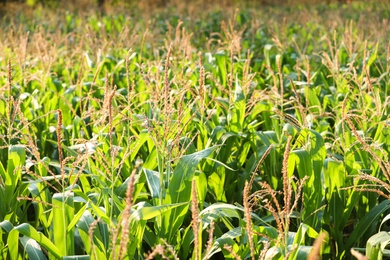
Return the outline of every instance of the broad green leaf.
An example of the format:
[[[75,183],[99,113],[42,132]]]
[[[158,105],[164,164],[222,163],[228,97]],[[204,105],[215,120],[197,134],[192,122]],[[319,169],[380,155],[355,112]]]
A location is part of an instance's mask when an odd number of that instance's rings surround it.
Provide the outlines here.
[[[111,242],[111,235],[109,232],[109,227],[106,223],[102,222],[98,222],[98,225],[104,247],[104,248],[106,252],[109,251],[112,245]]]
[[[140,207],[133,212],[131,216],[132,217],[139,221],[140,220],[148,220],[153,218],[159,216],[165,212],[169,211],[175,208],[188,204],[189,203],[184,202],[182,203],[168,205],[170,204],[167,204],[159,206],[144,206]]]
[[[203,219],[204,218],[209,218],[216,219],[221,217],[236,218],[240,219],[241,215],[236,211],[241,210],[239,207],[230,204],[222,203],[216,203],[207,207],[199,213],[199,217]]]
[[[298,249],[294,250],[293,251],[290,256],[289,259],[306,259],[312,248],[311,246],[309,247],[303,246],[305,245],[306,235],[310,238],[314,239],[317,238],[318,234],[316,230],[305,224],[301,224],[298,229],[297,233],[294,237],[294,241],[293,242],[290,246],[299,245]]]
[[[130,159],[131,161],[135,160],[138,153],[141,148],[144,144],[146,142],[147,142],[149,138],[150,140],[150,136],[148,132],[146,131],[141,131],[137,137],[138,137],[137,141],[132,143],[131,146],[131,150],[130,148],[131,154]]]
[[[335,188],[339,189],[343,187],[345,187],[345,180],[346,176],[344,166],[341,162],[328,158],[325,160],[324,167],[324,179],[326,186],[329,190],[332,193]]]
[[[307,235],[311,238],[315,238],[318,236],[318,232],[314,229],[311,227],[305,224],[301,224],[298,229],[298,231],[294,239],[294,244],[303,245],[304,245],[305,240],[305,236]]]
[[[295,167],[298,171],[298,176],[299,174],[300,179],[302,179],[306,176],[312,176],[312,164],[310,160],[310,155],[306,150],[302,149],[295,149],[297,150],[293,150],[289,158],[288,164],[288,168],[289,178],[293,175]],[[312,183],[307,184],[311,186],[312,186]]]
[[[174,170],[172,178],[169,184],[167,195],[164,204],[175,204],[183,202],[188,203],[191,197],[191,186],[192,180],[194,176],[196,168],[200,161],[210,155],[215,149],[215,147],[213,147],[188,155],[184,155],[179,161],[175,169]],[[179,228],[181,226],[188,208],[187,204],[173,209],[166,214],[163,215],[163,224],[161,232],[166,239],[170,242],[173,238],[174,234]]]
[[[225,181],[224,176],[225,178],[225,169],[221,168],[219,168],[218,167],[217,172],[215,172],[208,177],[207,182],[210,189],[210,192],[213,193],[217,200],[218,201],[226,201],[224,185],[220,185],[226,182]]]
[[[361,237],[364,234],[374,221],[377,221],[380,216],[387,210],[390,209],[390,202],[389,200],[385,200],[376,206],[367,213],[359,222],[350,235],[346,242],[346,247],[347,249],[352,247]]]
[[[374,235],[367,241],[366,250],[366,256],[371,260],[379,260],[383,259],[383,257],[384,251],[386,247],[390,242],[390,236],[389,232],[382,231]]]
[[[296,254],[292,254],[288,259],[292,259],[290,260],[297,259],[308,259],[308,257],[313,247],[311,246],[299,246],[298,248],[293,251],[297,253]],[[290,245],[290,250],[294,249],[291,246]]]
[[[227,57],[225,53],[221,52],[215,55],[217,66],[218,64],[218,76],[220,79],[222,85],[225,86],[227,85],[227,77],[228,73],[227,68]]]
[[[74,217],[74,192],[67,192],[65,193],[55,193],[52,198],[53,208],[53,224],[52,228],[53,232],[53,239],[54,243],[58,246],[58,248],[63,255],[74,255],[74,229],[71,227],[68,233],[68,227],[72,221]]]
[[[390,218],[390,214],[386,215],[382,220],[379,228],[379,231],[381,231],[382,225],[387,222]],[[1,227],[1,222],[0,225]]]
[[[167,200],[173,203],[185,202],[189,201],[190,196],[191,192],[191,182],[195,172],[197,166],[200,161],[210,155],[215,149],[215,147],[211,147],[193,154],[183,156],[179,161],[175,169],[171,180],[169,184]]]
[[[376,59],[377,61],[378,42],[375,46],[374,50],[371,53],[370,57],[368,58],[367,65],[369,67],[373,64]]]
[[[7,239],[7,243],[9,248],[9,252],[10,256],[18,256],[18,252],[19,252],[18,248],[19,244],[19,233],[16,229],[12,229],[9,233]]]
[[[223,248],[225,244],[232,246],[234,244],[234,240],[232,239],[235,239],[240,236],[241,236],[242,232],[242,228],[240,227],[238,227],[228,231],[218,238],[216,240],[213,245],[211,249],[208,253],[206,257],[206,258],[210,258],[215,254],[221,251]]]
[[[206,175],[202,172],[200,172],[198,176],[195,176],[196,183],[197,187],[197,191],[200,207],[202,209],[203,209],[203,205],[207,194],[207,180]]]
[[[0,227],[2,228],[9,233],[13,228],[13,226],[11,222],[7,220],[3,220],[5,221],[0,222]]]
[[[314,114],[316,115],[320,113],[321,111],[320,112],[322,105],[321,107],[321,103],[314,91],[308,86],[305,86],[305,95],[307,98],[307,99],[309,102],[310,111]]]
[[[3,162],[0,162],[0,176],[2,180],[5,180],[7,177],[7,173],[3,165]]]
[[[61,259],[63,255],[62,255],[60,250],[45,236],[40,232],[36,231],[36,229],[30,225],[26,223],[23,223],[13,228],[15,230],[27,237],[31,238],[36,241],[42,246],[46,248],[52,255],[54,257],[58,259]]]
[[[21,243],[28,255],[28,258],[31,260],[45,260],[47,259],[42,250],[39,244],[34,240],[30,238],[26,237],[20,237],[19,239]]]
[[[66,233],[67,231],[67,233],[71,232],[74,232],[74,228],[79,220],[82,216],[87,207],[87,204],[85,204],[78,212],[73,218],[67,227]]]
[[[84,55],[86,59],[87,63],[90,68],[94,68],[95,67],[95,63],[94,62],[91,58],[88,52],[84,52]]]
[[[143,169],[146,176],[147,181],[149,190],[151,194],[152,198],[160,198],[160,175],[158,172],[147,169],[143,168],[145,169]]]
[[[65,150],[67,152],[72,156],[77,157],[78,155],[77,151],[76,151],[73,149],[69,147],[63,143],[61,143],[61,148]],[[58,142],[54,140],[47,140],[47,141],[56,146],[58,145]],[[51,164],[56,164],[53,162],[51,162]],[[59,164],[58,167],[60,167]]]
[[[93,234],[92,239],[89,235],[91,225],[95,220],[89,210],[85,210],[82,216],[78,222],[77,225],[78,230],[81,238],[84,244],[85,250],[88,255],[93,255],[97,257],[97,259],[106,259],[107,256],[105,254],[103,238],[101,234],[100,230],[97,226],[93,231]]]
[[[7,194],[11,195],[16,188],[17,183],[21,180],[22,170],[22,168],[24,165],[26,157],[26,153],[25,146],[21,145],[12,145],[9,147],[8,154],[7,171],[7,175],[5,179],[5,184],[7,188],[6,190]]]
[[[264,260],[265,258],[265,260],[282,259],[284,258],[281,252],[281,249],[279,247],[275,246],[274,246],[270,248],[266,252]]]
[[[96,206],[94,202],[90,201],[88,204],[93,210],[97,216],[103,220],[106,224],[110,224],[111,223],[110,219],[107,215],[102,209],[97,206]]]
[[[63,260],[71,259],[80,260],[88,260],[92,258],[88,255],[77,255],[75,256],[65,256],[64,255]]]
[[[243,93],[243,91],[238,81],[238,79],[236,76],[236,86],[234,94],[234,102],[233,107],[228,115],[228,119],[230,128],[230,131],[234,133],[238,133],[242,131],[244,126],[245,116],[245,110],[246,106],[245,97]]]

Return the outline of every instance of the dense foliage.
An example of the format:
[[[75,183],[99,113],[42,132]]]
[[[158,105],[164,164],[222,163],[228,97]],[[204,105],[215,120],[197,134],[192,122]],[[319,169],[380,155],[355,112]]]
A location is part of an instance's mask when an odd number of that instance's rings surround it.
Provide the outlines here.
[[[231,259],[333,259],[355,256],[363,260],[366,253],[372,260],[389,254],[385,248],[390,240],[386,227],[390,205],[389,119],[390,69],[390,4],[385,2],[367,3],[266,6],[235,6],[197,2],[192,4],[172,5],[155,9],[141,5],[128,9],[120,3],[97,13],[93,10],[29,8],[12,9],[1,19],[0,50],[0,259],[66,259],[76,255],[81,259],[150,259],[159,256],[177,259],[205,259],[219,257]]]

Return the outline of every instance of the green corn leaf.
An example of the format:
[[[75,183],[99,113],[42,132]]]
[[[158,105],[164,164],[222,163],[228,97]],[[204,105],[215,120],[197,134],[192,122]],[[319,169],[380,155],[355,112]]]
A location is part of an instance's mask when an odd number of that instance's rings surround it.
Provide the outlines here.
[[[132,143],[130,151],[132,151],[130,156],[130,160],[132,161],[135,160],[136,156],[137,156],[138,152],[140,149],[144,144],[144,143],[150,139],[150,136],[148,132],[144,130],[145,131],[141,131],[137,137],[138,137],[137,142]]]
[[[236,88],[235,87],[234,98],[234,102],[244,101],[245,99],[245,93],[244,95],[243,90],[239,82],[238,75],[236,74],[235,86]],[[245,118],[244,116],[243,118]]]
[[[110,250],[111,244],[111,237],[109,228],[107,224],[103,222],[98,222],[98,225],[99,229],[102,239],[104,247],[106,252]]]
[[[224,168],[217,168],[216,172],[215,172],[209,176],[207,180],[210,191],[212,191],[214,195],[218,201],[226,201],[225,192],[224,186],[220,184],[226,183],[225,182],[225,176],[226,176]]]
[[[320,110],[322,106],[321,107],[321,103],[314,91],[309,87],[307,86],[305,86],[305,95],[307,98],[309,102],[310,111],[315,114],[317,114],[321,112]]]
[[[233,108],[228,115],[228,120],[230,128],[230,131],[234,133],[238,133],[243,131],[245,118],[246,103],[245,98],[240,85],[236,81],[236,88],[235,92]]]
[[[5,180],[7,177],[7,173],[4,167],[3,162],[0,162],[0,176],[2,180]]]
[[[384,255],[384,252],[386,247],[390,242],[390,233],[388,232],[382,231],[374,235],[367,241],[366,250],[366,256],[371,260],[382,260]]]
[[[0,222],[0,227],[9,233],[13,228],[13,226],[11,222],[7,220],[3,220],[5,221]]]
[[[18,248],[19,244],[19,233],[16,229],[12,229],[9,233],[7,238],[7,242],[9,249],[9,254],[12,256],[18,256],[19,252]]]
[[[381,231],[382,227],[383,224],[387,222],[390,218],[390,214],[386,215],[382,220],[379,228],[379,231]],[[0,225],[1,227],[1,222]]]
[[[30,225],[26,223],[24,223],[14,227],[14,231],[15,230],[27,237],[31,238],[36,241],[42,246],[46,248],[52,255],[54,257],[58,259],[61,259],[63,255],[59,249],[45,236],[40,232],[36,231],[36,229]]]
[[[295,234],[293,243],[289,246],[300,245],[297,249],[292,252],[289,259],[306,259],[312,248],[312,246],[304,246],[306,237],[307,236],[314,239],[318,236],[318,234],[314,229],[309,226],[305,224],[301,224],[298,229],[297,233]]]
[[[100,208],[93,203],[95,202],[90,201],[88,204],[93,210],[98,217],[102,219],[105,223],[109,224],[111,222],[109,216],[107,216],[107,214]]]
[[[225,86],[227,85],[227,77],[228,73],[227,68],[227,57],[225,53],[221,52],[215,55],[217,66],[218,64],[218,76],[220,79],[222,85]]]
[[[74,217],[74,196],[73,192],[67,192],[65,193],[55,193],[52,198],[53,208],[53,239],[54,243],[58,246],[58,248],[63,255],[74,255],[74,229],[71,227],[69,233],[67,230]]]
[[[307,235],[311,238],[316,238],[318,235],[318,233],[311,227],[305,224],[301,224],[298,229],[298,231],[295,237],[294,238],[294,244],[298,244],[300,245],[304,244],[305,238],[306,234]]]
[[[22,172],[22,165],[23,167],[25,163],[26,155],[25,146],[21,145],[13,145],[9,147],[8,155],[7,170],[7,175],[5,179],[6,190],[7,194],[13,194],[17,184],[21,178]]]
[[[206,175],[202,172],[200,172],[198,176],[195,176],[199,201],[200,207],[202,210],[207,193],[207,185],[208,187]]]
[[[173,173],[172,179],[169,184],[167,196],[165,200],[164,204],[168,204],[189,203],[191,196],[191,183],[195,173],[196,168],[200,161],[210,155],[215,149],[215,146],[207,149],[197,152],[193,154],[183,156],[178,163]],[[188,205],[182,205],[184,206],[177,207],[173,209],[169,212],[163,215],[163,224],[161,232],[165,238],[169,241],[174,238],[174,235],[181,225],[184,219],[186,213],[188,209]]]
[[[95,63],[94,62],[91,58],[88,52],[84,52],[84,55],[86,59],[87,63],[90,68],[94,68],[95,67]]]
[[[241,217],[239,213],[236,211],[240,210],[241,211],[242,209],[236,206],[230,204],[222,203],[216,203],[209,206],[200,212],[199,215],[200,218],[205,219],[210,217],[214,219],[220,218],[221,217],[236,218],[240,219]]]
[[[143,203],[138,206],[143,205],[133,212],[131,216],[137,220],[148,220],[161,215],[163,213],[178,207],[185,205],[189,203],[183,202],[184,203],[172,204],[166,204],[159,206],[147,206]]]
[[[92,258],[88,255],[77,255],[75,256],[65,256],[64,255],[63,260],[71,259],[70,260],[74,259],[75,260],[89,260]]]
[[[222,250],[225,244],[232,246],[235,244],[234,239],[242,235],[242,228],[240,227],[238,227],[228,231],[218,238],[216,240],[213,245],[211,249],[208,253],[206,257],[206,259],[211,257]]]
[[[340,189],[341,187],[345,187],[345,182],[346,176],[345,169],[343,163],[340,162],[329,158],[328,157],[325,161],[324,166],[324,179],[326,187],[328,187],[330,192],[332,192],[335,188]]]
[[[91,226],[91,225],[95,220],[89,210],[85,210],[82,216],[79,220],[76,226],[77,226],[79,233],[84,245],[86,253],[89,255],[94,255],[98,259],[105,259],[107,258],[104,252],[105,252],[104,247],[104,240],[99,228],[96,227],[93,232],[93,234],[92,239],[89,235],[89,233]]]
[[[212,147],[207,149],[200,151],[190,155],[186,155],[181,158],[175,169],[171,180],[169,184],[169,192],[167,201],[170,201],[174,203],[185,202],[189,201],[191,190],[187,188],[189,183],[191,187],[191,182],[195,172],[197,166],[200,161],[210,155],[214,151],[216,147]]]
[[[367,61],[367,66],[369,67],[373,64],[376,59],[377,61],[378,42],[375,46],[374,50],[372,52]]]
[[[29,260],[45,260],[47,259],[42,250],[39,244],[34,240],[30,238],[26,237],[20,237],[19,239],[24,249],[27,253]]]
[[[376,222],[380,216],[387,210],[390,209],[390,200],[385,200],[376,206],[372,209],[360,220],[358,224],[350,235],[346,243],[346,248],[348,249],[352,247],[354,243],[356,243],[367,230],[375,220]]]
[[[313,247],[311,246],[299,246],[298,248],[293,251],[297,253],[295,253],[291,254],[289,258],[287,258],[292,260],[295,259],[308,259],[308,257]],[[292,247],[290,246],[289,245],[289,249],[292,250]]]
[[[158,172],[147,169],[143,168],[145,169],[143,169],[146,176],[148,187],[152,197],[153,198],[157,199],[160,198],[160,175]]]
[[[72,156],[73,156],[77,157],[78,155],[77,151],[73,149],[62,143],[61,146],[61,148],[65,150],[67,152]],[[58,142],[54,140],[46,140],[49,142],[53,145],[57,146],[58,144]]]
[[[85,204],[78,212],[73,218],[67,227],[66,232],[68,233],[73,232],[74,228],[79,220],[82,216],[87,207],[87,204]]]

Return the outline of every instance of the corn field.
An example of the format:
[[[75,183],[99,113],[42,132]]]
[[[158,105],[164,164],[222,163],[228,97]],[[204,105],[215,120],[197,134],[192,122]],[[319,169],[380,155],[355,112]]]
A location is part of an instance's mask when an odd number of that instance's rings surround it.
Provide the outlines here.
[[[0,225],[0,259],[328,259],[384,259],[389,256],[390,228],[387,223],[390,216],[390,73],[390,3],[386,1],[319,2],[315,4],[295,3],[268,5],[252,2],[167,2],[164,6],[118,2],[99,7],[82,1],[79,6],[58,3],[55,7],[17,3],[4,4],[0,12]]]

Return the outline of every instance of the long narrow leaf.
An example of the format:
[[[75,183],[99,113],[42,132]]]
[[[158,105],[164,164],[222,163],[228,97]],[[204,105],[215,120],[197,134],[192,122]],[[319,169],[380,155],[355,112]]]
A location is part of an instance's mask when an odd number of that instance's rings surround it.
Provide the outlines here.
[[[69,233],[67,230],[74,217],[74,196],[73,192],[67,192],[65,193],[57,193],[53,195],[52,204],[53,202],[53,240],[56,245],[63,255],[74,255],[74,229],[70,228]]]
[[[55,258],[60,259],[61,259],[63,255],[57,247],[45,236],[40,232],[38,232],[35,228],[30,225],[26,223],[21,224],[21,225],[14,227],[14,231],[15,230],[24,235],[35,240],[36,241],[42,246],[46,248]]]
[[[346,243],[346,247],[347,249],[352,247],[354,243],[356,243],[371,225],[374,221],[377,221],[380,216],[387,210],[390,209],[390,200],[385,200],[376,206],[366,215],[361,219],[349,237]]]
[[[26,237],[21,237],[20,239],[21,243],[23,246],[28,255],[29,260],[45,260],[47,259],[42,250],[39,244],[34,240],[30,238]]]
[[[193,154],[183,156],[180,160],[174,171],[172,178],[169,184],[167,198],[166,196],[165,204],[177,204],[183,202],[185,203],[190,201],[191,195],[191,182],[193,177],[195,173],[196,168],[200,161],[210,155],[214,151],[215,147],[212,147]],[[163,214],[163,220],[162,235],[170,242],[174,237],[174,235],[181,225],[184,219],[186,213],[188,209],[188,205],[183,205],[175,208],[167,214]]]

